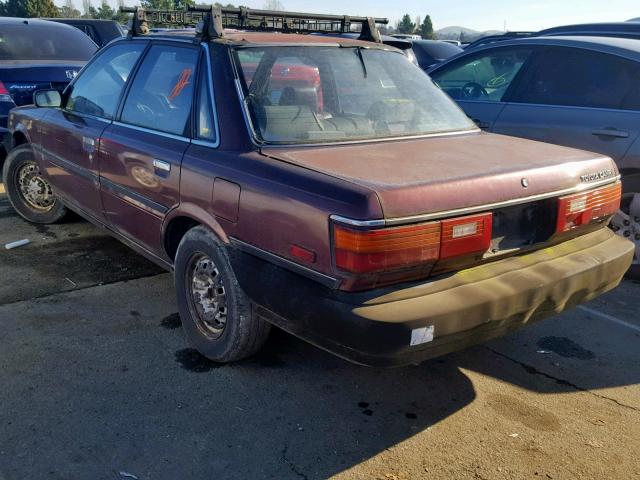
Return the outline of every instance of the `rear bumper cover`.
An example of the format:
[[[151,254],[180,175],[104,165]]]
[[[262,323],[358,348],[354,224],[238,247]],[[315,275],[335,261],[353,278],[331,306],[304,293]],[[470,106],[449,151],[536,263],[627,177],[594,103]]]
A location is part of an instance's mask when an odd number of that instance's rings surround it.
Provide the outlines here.
[[[322,348],[357,363],[375,366],[395,366],[418,363],[507,333],[531,322],[542,319],[593,298],[617,286],[631,263],[634,248],[632,243],[604,228],[552,247],[498,261],[425,281],[358,293],[349,293],[333,290],[246,253],[234,250],[231,256],[235,271],[241,286],[251,299],[257,314],[284,329]]]

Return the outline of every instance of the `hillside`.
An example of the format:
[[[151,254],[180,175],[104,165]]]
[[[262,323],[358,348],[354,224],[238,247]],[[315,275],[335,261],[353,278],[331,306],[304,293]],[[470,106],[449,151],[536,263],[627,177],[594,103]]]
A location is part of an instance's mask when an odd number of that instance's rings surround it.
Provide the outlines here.
[[[436,38],[444,40],[455,40],[472,41],[483,36],[500,34],[504,32],[498,30],[478,31],[469,28],[458,26],[449,26],[435,31]]]

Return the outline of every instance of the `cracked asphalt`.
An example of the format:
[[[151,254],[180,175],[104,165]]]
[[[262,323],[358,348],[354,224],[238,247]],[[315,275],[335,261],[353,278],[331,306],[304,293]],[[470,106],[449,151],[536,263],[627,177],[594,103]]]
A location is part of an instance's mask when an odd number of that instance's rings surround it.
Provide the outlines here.
[[[220,366],[204,359],[184,342],[170,276],[92,226],[77,219],[45,228],[29,225],[16,216],[0,192],[0,245],[27,237],[30,245],[0,253],[0,480],[45,479],[320,479],[324,478],[402,480],[407,479],[640,479],[640,318],[638,311],[640,284],[626,281],[617,289],[589,304],[496,341],[408,368],[385,370],[354,366],[279,331],[273,333],[264,349],[256,357],[230,366]]]

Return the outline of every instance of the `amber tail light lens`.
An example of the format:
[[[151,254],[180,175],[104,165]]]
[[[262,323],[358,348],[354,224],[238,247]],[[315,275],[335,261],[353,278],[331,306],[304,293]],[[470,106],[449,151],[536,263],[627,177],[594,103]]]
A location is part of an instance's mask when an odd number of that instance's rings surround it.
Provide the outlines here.
[[[491,235],[492,213],[399,227],[392,227],[368,230],[354,229],[340,225],[334,225],[334,245],[336,266],[345,271],[362,274],[395,270],[411,267],[453,257],[486,251],[490,247]]]
[[[343,270],[355,273],[365,273],[387,271],[436,260],[439,258],[441,226],[439,221],[425,224],[369,230],[358,230],[336,225],[334,227],[334,242],[336,266]]]
[[[578,194],[560,197],[558,203],[558,216],[556,230],[557,233],[569,231],[580,226],[585,225],[607,216],[614,214],[620,208],[621,194],[621,185],[619,182],[613,185]]]

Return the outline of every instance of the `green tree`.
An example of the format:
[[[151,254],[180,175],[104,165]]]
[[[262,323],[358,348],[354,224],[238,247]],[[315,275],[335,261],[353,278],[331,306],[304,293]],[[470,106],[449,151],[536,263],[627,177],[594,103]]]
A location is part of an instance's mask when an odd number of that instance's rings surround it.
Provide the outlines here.
[[[0,3],[0,16],[19,17],[27,17],[27,0],[7,0]]]
[[[405,14],[401,20],[398,24],[396,29],[399,33],[406,34],[413,34],[415,30],[416,26],[411,20],[410,14]]]
[[[64,5],[61,7],[59,7],[59,15],[64,18],[77,18],[81,17],[81,12],[75,8],[72,0],[66,0]]]
[[[116,12],[109,4],[106,0],[102,0],[100,7],[97,9],[97,13],[96,18],[100,19],[104,19],[111,20],[115,17]]]
[[[26,16],[29,17],[46,17],[44,18],[58,17],[58,9],[55,5],[52,0],[26,0]]]
[[[432,21],[430,15],[426,15],[420,27],[420,35],[425,39],[434,39],[435,37]]]

